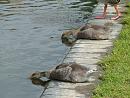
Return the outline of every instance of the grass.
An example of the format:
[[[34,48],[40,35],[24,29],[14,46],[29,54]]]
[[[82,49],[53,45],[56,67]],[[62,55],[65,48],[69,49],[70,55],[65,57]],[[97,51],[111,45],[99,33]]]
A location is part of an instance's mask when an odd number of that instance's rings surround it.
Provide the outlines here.
[[[120,34],[118,39],[114,42],[114,47],[111,53],[104,58],[100,63],[100,64],[104,70],[104,73],[102,79],[101,77],[102,82],[98,85],[96,89],[93,93],[93,97],[91,98],[130,98],[130,8],[128,8],[127,12],[129,13],[125,14],[122,22],[123,26],[123,28]]]

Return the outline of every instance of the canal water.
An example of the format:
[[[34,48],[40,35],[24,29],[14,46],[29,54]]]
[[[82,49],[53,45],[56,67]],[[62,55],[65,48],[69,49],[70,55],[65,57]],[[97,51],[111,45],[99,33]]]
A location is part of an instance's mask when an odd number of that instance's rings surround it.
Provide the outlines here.
[[[68,47],[62,43],[60,38],[63,31],[78,27],[86,23],[88,19],[88,17],[92,15],[91,14],[93,9],[96,5],[95,0],[0,0],[0,98],[39,98],[39,97],[43,90],[43,88],[32,84],[28,77],[32,72],[51,69],[52,68],[62,61],[66,53],[69,51],[70,47]]]

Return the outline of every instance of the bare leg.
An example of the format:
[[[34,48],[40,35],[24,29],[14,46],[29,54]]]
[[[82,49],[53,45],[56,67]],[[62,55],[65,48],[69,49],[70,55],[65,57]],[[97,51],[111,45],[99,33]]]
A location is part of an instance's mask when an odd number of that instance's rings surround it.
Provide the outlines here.
[[[109,4],[105,4],[104,9],[103,16],[105,17],[106,16],[107,6]]]
[[[97,19],[104,19],[106,17],[107,5],[109,4],[105,4],[104,7],[103,15],[99,16],[94,17]]]
[[[116,19],[120,18],[121,14],[118,8],[118,5],[116,4],[115,3],[114,7],[117,14],[117,16],[111,18],[112,20],[116,20]]]

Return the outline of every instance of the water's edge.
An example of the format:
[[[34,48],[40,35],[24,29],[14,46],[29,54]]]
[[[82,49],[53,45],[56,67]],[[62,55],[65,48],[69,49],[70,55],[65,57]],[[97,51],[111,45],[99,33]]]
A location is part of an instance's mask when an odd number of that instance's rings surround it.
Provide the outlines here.
[[[109,40],[78,40],[75,45],[74,45],[66,56],[66,57],[63,62],[65,63],[70,62],[76,62],[84,66],[88,67],[92,70],[94,70],[98,71],[97,73],[92,75],[91,79],[92,81],[88,83],[69,83],[54,81],[50,82],[48,87],[42,96],[42,98],[79,98],[91,98],[92,94],[92,92],[96,86],[99,82],[99,81],[98,77],[101,76],[102,70],[97,64],[105,55],[110,50],[113,45],[113,41],[117,38],[122,28],[122,25],[117,21],[119,20],[115,21],[110,20],[110,17],[116,14],[113,14],[114,11],[114,8],[110,6],[109,6],[108,10],[111,12],[107,15],[109,16],[105,19],[101,19],[101,20],[94,19],[95,16],[99,14],[102,14],[102,9],[100,9],[104,6],[101,4],[99,4],[94,11],[92,16],[89,20],[88,23],[92,24],[101,25],[105,24],[106,23],[111,23],[112,25],[110,28],[112,31],[110,35]],[[124,6],[122,5],[120,6],[122,6],[120,9]]]

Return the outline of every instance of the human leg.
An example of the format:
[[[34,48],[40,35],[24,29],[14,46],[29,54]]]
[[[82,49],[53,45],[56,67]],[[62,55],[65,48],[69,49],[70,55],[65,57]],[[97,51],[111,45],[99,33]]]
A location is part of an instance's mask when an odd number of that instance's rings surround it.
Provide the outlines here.
[[[109,4],[105,4],[104,7],[103,14],[99,16],[94,17],[97,19],[104,19],[106,17],[107,5]]]
[[[110,19],[115,20],[121,17],[121,14],[118,8],[118,5],[116,4],[114,4],[114,6],[117,16],[112,17],[112,18]]]

